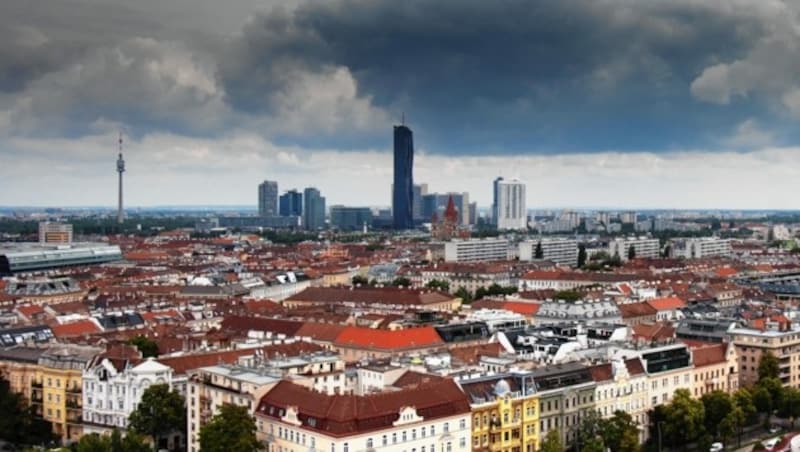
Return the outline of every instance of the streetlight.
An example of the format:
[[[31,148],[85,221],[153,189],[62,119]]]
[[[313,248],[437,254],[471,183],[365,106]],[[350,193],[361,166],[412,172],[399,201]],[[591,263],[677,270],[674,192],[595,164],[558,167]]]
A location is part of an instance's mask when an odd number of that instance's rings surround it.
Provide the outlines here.
[[[657,421],[658,442],[658,452],[662,452],[662,442],[661,425],[665,422],[663,421]]]

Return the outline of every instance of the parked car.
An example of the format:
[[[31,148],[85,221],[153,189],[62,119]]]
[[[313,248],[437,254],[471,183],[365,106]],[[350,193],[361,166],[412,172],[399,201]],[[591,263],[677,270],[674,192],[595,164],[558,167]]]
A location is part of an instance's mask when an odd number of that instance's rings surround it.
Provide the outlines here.
[[[723,443],[719,442],[716,442],[712,444],[709,450],[709,452],[720,452],[724,450],[724,447]]]

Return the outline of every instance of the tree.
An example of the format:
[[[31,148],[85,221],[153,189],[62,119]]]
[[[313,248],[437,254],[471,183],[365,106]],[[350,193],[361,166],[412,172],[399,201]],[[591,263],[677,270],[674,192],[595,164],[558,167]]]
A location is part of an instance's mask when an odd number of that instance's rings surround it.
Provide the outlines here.
[[[360,285],[365,286],[369,284],[369,282],[368,278],[362,275],[356,275],[352,277],[351,281],[353,286],[355,286]]]
[[[141,436],[135,433],[129,433],[123,438],[119,431],[115,428],[110,436],[94,434],[90,434],[82,436],[78,444],[74,446],[77,452],[150,452],[151,448],[144,440]]]
[[[129,417],[130,430],[142,435],[149,435],[153,440],[154,444],[158,446],[160,438],[172,432],[177,431],[185,433],[186,425],[186,417],[185,398],[178,393],[170,390],[169,386],[165,384],[157,384],[147,388],[142,395],[141,401]]]
[[[556,427],[555,429],[549,430],[541,444],[540,452],[564,452],[564,447],[561,438],[561,433]]]
[[[637,452],[639,449],[638,426],[629,413],[624,411],[618,410],[614,412],[612,417],[601,421],[601,427],[600,431],[606,447],[613,451],[626,452]]]
[[[604,452],[605,448],[604,439],[601,435],[603,428],[603,422],[598,412],[594,410],[590,410],[582,417],[578,429],[576,440],[581,451]]]
[[[794,422],[800,415],[800,390],[790,387],[784,389],[778,415],[783,418],[789,418],[792,425],[792,430],[794,427]]]
[[[758,367],[758,375],[759,381],[766,378],[779,378],[779,362],[777,358],[771,352],[767,352],[761,356]]]
[[[632,260],[636,258],[636,250],[634,246],[630,244],[627,252],[627,256],[628,260]]]
[[[534,258],[537,259],[542,259],[543,257],[543,249],[541,241],[539,241],[536,246],[534,254]]]
[[[675,445],[688,443],[700,440],[705,434],[705,428],[704,423],[705,415],[704,404],[699,400],[692,398],[690,392],[686,389],[679,389],[675,391],[672,401],[665,407],[664,416],[664,430],[665,444]]]
[[[23,395],[10,391],[10,385],[4,376],[0,375],[0,438],[17,445],[48,445],[55,440],[50,423],[36,417],[32,408],[28,407]]]
[[[426,287],[429,288],[439,290],[446,292],[450,291],[449,290],[449,282],[443,280],[433,279],[426,284]]]
[[[411,287],[412,283],[411,280],[405,277],[397,277],[392,281],[391,285],[396,287],[400,287],[400,286],[408,288]]]
[[[225,452],[229,451],[250,452],[261,450],[261,445],[256,436],[256,426],[255,421],[246,408],[228,404],[220,407],[220,412],[211,419],[209,423],[202,427],[200,431],[200,452]]]
[[[733,403],[729,394],[719,390],[702,395],[701,400],[704,406],[705,414],[705,430],[718,438],[720,434],[719,429],[723,420],[731,411],[733,407]]]
[[[583,295],[579,292],[574,290],[561,290],[553,293],[553,300],[563,300],[569,302],[573,302],[582,299]]]
[[[577,265],[580,269],[581,268],[585,265],[587,258],[586,248],[584,244],[582,243],[578,246],[578,250]]]
[[[733,394],[733,401],[736,406],[741,409],[744,419],[745,425],[753,424],[758,421],[756,417],[757,409],[755,405],[753,393],[747,388],[740,388]]]
[[[139,335],[129,341],[129,344],[136,346],[139,351],[141,352],[143,357],[158,357],[158,346],[156,342],[144,336]]]
[[[775,410],[780,408],[784,392],[784,388],[782,382],[777,378],[767,378],[758,380],[757,387],[764,387],[769,394],[771,406],[771,410]]]
[[[471,293],[464,287],[462,285],[455,293],[455,295],[462,300],[462,303],[467,304],[471,303],[473,301],[473,297]]]

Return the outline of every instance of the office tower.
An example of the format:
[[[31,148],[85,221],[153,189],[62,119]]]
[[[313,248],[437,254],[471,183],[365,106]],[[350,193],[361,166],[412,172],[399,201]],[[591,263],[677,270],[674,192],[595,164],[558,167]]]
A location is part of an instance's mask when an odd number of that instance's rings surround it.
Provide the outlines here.
[[[499,185],[502,180],[503,182],[503,177],[497,177],[493,183],[493,199],[491,215],[492,217],[492,224],[497,225],[499,216],[498,207],[498,203]]]
[[[306,230],[316,230],[323,229],[325,225],[325,197],[322,197],[319,190],[312,187],[304,189],[304,198],[305,208],[303,212],[303,224]]]
[[[525,197],[525,186],[521,181],[514,179],[509,180],[496,180],[495,185],[497,194],[496,199],[496,205],[497,215],[496,224],[498,229],[503,230],[518,230],[527,229],[527,211]]]
[[[119,139],[119,153],[117,162],[118,182],[118,205],[117,220],[119,224],[122,224],[124,219],[123,200],[123,174],[125,171],[125,162],[123,158],[122,149],[123,140],[122,139],[122,135],[120,132]]]
[[[303,194],[294,189],[293,189],[280,196],[279,201],[279,212],[280,216],[302,216],[303,210]]]
[[[258,186],[258,206],[259,216],[264,217],[269,217],[278,216],[277,208],[278,204],[278,182],[266,180]]]
[[[348,231],[362,230],[366,224],[367,227],[371,226],[373,217],[371,209],[367,207],[351,207],[339,205],[335,205],[331,207],[330,214],[331,225],[341,230],[350,230]]]
[[[477,203],[473,202],[469,204],[468,215],[468,219],[469,225],[476,225],[478,221],[478,212]]]
[[[413,153],[413,133],[406,125],[394,126],[394,174],[392,204],[393,216],[393,225],[395,229],[400,230],[412,229],[414,225],[413,220]]]
[[[46,222],[40,222],[38,227],[39,233],[39,242],[42,244],[71,244],[73,237],[73,228],[71,224],[67,223],[61,223],[45,221]]]
[[[427,220],[422,214],[423,213],[422,204],[422,197],[428,193],[428,184],[414,184],[413,187],[413,217],[414,221]]]

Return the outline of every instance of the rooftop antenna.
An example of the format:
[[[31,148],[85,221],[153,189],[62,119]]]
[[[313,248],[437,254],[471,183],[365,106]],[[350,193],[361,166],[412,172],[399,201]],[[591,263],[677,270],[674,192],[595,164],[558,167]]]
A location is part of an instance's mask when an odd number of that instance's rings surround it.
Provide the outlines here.
[[[117,163],[118,181],[118,202],[117,223],[122,224],[124,219],[123,200],[123,174],[125,171],[125,162],[123,158],[123,142],[122,133],[120,130],[118,142],[119,152]]]

